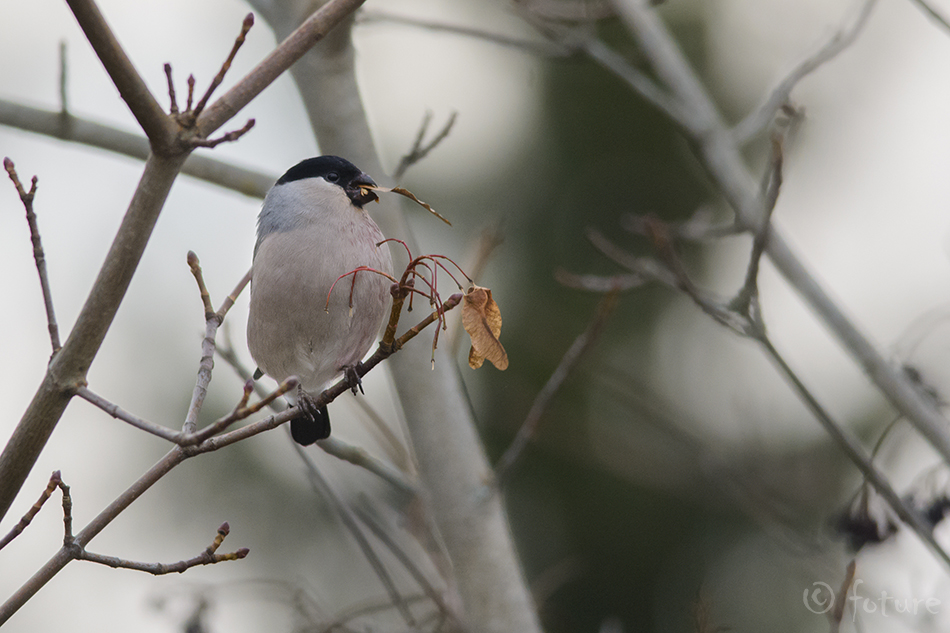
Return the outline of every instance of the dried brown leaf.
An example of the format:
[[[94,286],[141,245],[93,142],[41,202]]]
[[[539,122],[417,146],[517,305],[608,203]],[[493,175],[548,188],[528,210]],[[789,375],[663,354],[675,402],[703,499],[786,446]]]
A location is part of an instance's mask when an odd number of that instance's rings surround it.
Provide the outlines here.
[[[365,186],[362,188],[379,192],[390,192],[399,194],[412,200],[424,208],[450,226],[451,226],[451,222],[437,212],[427,203],[421,200],[408,190],[399,186],[390,188],[375,186]]]
[[[508,368],[508,355],[499,340],[502,322],[502,318],[498,306],[492,297],[491,290],[483,287],[473,286],[464,296],[464,300],[462,308],[462,325],[471,338],[472,344],[469,355],[469,366],[476,369],[482,365],[485,359],[489,360],[499,371]]]

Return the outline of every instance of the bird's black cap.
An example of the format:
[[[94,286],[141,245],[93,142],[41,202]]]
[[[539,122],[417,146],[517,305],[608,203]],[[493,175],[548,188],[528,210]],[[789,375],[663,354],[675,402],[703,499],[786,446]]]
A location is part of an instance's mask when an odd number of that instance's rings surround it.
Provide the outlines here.
[[[295,181],[321,177],[328,182],[341,186],[354,204],[360,208],[367,203],[377,199],[376,193],[363,188],[367,186],[377,186],[372,178],[363,172],[351,162],[341,157],[330,155],[325,155],[304,160],[292,167],[275,183],[280,185]]]

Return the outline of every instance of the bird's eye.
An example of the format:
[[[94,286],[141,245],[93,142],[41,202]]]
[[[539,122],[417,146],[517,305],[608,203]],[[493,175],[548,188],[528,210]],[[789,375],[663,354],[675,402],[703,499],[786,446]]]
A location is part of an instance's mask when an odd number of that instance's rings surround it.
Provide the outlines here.
[[[325,177],[328,182],[334,183],[339,181],[340,177],[338,173],[336,172],[329,172]]]

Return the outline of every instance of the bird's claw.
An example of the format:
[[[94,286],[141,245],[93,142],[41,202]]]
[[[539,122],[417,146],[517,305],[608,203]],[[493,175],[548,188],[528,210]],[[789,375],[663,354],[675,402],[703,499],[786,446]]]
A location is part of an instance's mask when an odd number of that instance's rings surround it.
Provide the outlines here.
[[[298,387],[296,407],[300,409],[300,415],[291,420],[291,435],[297,443],[305,446],[312,444],[317,441],[329,437],[331,430],[327,406],[318,406],[313,396],[302,389]]]
[[[348,365],[343,368],[344,377],[348,386],[354,395],[357,395],[357,388],[360,393],[365,395],[362,385],[361,377],[358,370],[362,365],[361,361],[355,365]]]

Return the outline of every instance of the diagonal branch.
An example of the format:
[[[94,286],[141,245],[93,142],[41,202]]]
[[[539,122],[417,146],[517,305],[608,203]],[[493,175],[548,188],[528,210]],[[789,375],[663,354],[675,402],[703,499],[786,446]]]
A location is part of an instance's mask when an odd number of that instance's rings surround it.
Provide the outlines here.
[[[491,479],[490,468],[457,371],[418,372],[419,364],[431,360],[431,352],[419,344],[392,358],[391,372],[419,463],[420,479],[425,487],[433,518],[455,567],[455,584],[466,623],[484,633],[511,631],[531,633],[541,628],[518,561],[503,505],[498,495],[485,495],[485,482]],[[313,49],[294,68],[293,74],[304,101],[319,147],[329,153],[346,156],[369,173],[383,174],[355,76],[355,52],[348,28],[335,31],[324,45]],[[417,251],[404,216],[396,206],[384,201],[378,218],[383,234],[402,237]],[[266,8],[273,4],[262,0],[251,0],[279,34],[293,28],[288,18]],[[437,354],[441,363],[453,362],[444,349]]]
[[[620,16],[635,35],[658,76],[688,108],[694,119],[691,129],[698,130],[690,139],[695,143],[697,155],[712,180],[733,209],[739,224],[748,230],[758,226],[764,214],[764,202],[732,136],[726,129],[712,100],[656,13],[640,0],[617,0]],[[889,400],[928,440],[940,454],[946,463],[950,463],[950,435],[946,430],[950,424],[932,402],[920,395],[903,371],[885,357],[842,311],[790,247],[773,224],[769,230],[765,252],[773,264],[805,301]]]
[[[416,628],[417,623],[405,599],[399,591],[385,565],[370,543],[368,538],[360,526],[352,509],[345,503],[318,469],[315,462],[302,446],[293,441],[292,446],[304,465],[312,486],[318,494],[328,500],[339,516],[344,525],[356,542],[358,546],[383,585],[390,599],[411,630]]]
[[[93,0],[66,0],[83,31],[119,92],[148,138],[154,151],[161,154],[173,152],[173,141],[177,133],[177,127],[154,97],[117,40],[99,9]]]
[[[741,144],[749,140],[768,126],[782,106],[788,101],[791,91],[805,77],[849,47],[857,38],[867,23],[878,0],[862,0],[862,6],[852,24],[836,33],[813,55],[804,60],[790,72],[770,94],[764,102],[735,126],[732,132],[736,141]]]
[[[619,290],[616,289],[605,294],[587,328],[578,336],[564,355],[558,365],[534,400],[525,419],[512,442],[502,455],[495,468],[495,476],[499,487],[503,484],[508,474],[527,446],[536,436],[543,414],[554,396],[598,338],[609,315],[613,312]]]
[[[364,0],[331,0],[316,11],[247,75],[203,112],[199,117],[197,122],[199,137],[206,138],[237,113],[320,40],[333,28],[360,6]]]
[[[391,178],[398,182],[409,168],[423,159],[448,136],[457,118],[458,113],[454,110],[443,127],[429,143],[424,143],[425,135],[431,122],[432,115],[431,111],[427,111],[412,147],[408,153],[402,157]]]
[[[40,386],[0,456],[0,519],[5,514],[76,390],[85,385],[85,376],[100,347],[131,281],[171,187],[193,145],[179,140],[178,133],[165,135],[174,119],[165,116],[121,49],[92,0],[70,0],[70,4],[89,39],[135,114],[139,117],[154,149],[146,163],[142,177],[104,263],[74,327],[59,353],[54,357]],[[360,4],[360,0],[332,0],[313,15],[297,33],[275,49],[254,71],[203,113],[198,122],[198,129],[189,129],[183,140],[195,137],[206,138],[278,76],[310,46]]]
[[[0,456],[0,518],[6,513],[75,391],[85,383],[85,376],[102,343],[130,283],[172,184],[184,160],[184,155],[166,159],[153,154],[146,163],[143,175],[91,291],[62,349],[54,356],[43,380]]]
[[[23,532],[29,525],[58,486],[63,491],[64,499],[64,508],[69,496],[69,487],[64,484],[62,480],[60,471],[53,471],[47,486],[42,493],[40,497],[8,534],[0,539],[0,549],[2,549]],[[67,511],[64,515],[64,520],[66,523],[66,532],[67,536],[71,536],[70,514]]]
[[[30,191],[25,191],[16,173],[13,161],[8,158],[4,158],[3,164],[13,183],[25,208],[27,221],[29,226],[34,257],[38,273],[47,316],[48,329],[51,341],[53,355],[58,352],[61,346],[50,286],[47,272],[45,256],[35,214],[33,208],[33,204],[38,180],[35,175],[32,179]]]
[[[825,410],[773,345],[769,338],[763,334],[757,339],[767,354],[828,434],[862,473],[866,479],[884,499],[903,521],[931,550],[950,570],[950,554],[936,541],[933,531],[933,526],[913,507],[894,490],[887,478],[873,462],[872,458],[865,452],[859,440]]]
[[[26,583],[0,607],[0,626],[72,560],[77,559],[77,555],[96,536],[123,511],[160,479],[185,460],[204,453],[212,452],[279,426],[299,415],[298,411],[288,410],[221,435],[210,437],[195,445],[177,445],[89,523],[82,531],[56,554]],[[420,330],[438,320],[440,311],[436,310],[396,340],[397,349],[416,336]],[[335,385],[321,394],[317,399],[318,405],[326,404],[349,388],[348,380],[344,377]],[[394,353],[395,349],[391,345],[385,349],[380,348],[360,369],[361,376]],[[442,310],[448,310],[457,305],[461,299],[461,295],[454,295],[443,303]],[[230,303],[230,299],[225,301],[222,310]]]

